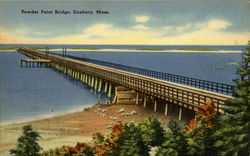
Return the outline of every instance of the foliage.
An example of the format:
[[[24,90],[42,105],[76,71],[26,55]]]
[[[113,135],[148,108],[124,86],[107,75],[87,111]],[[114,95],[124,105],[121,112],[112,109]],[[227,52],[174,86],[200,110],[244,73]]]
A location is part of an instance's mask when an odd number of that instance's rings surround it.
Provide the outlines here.
[[[95,134],[93,139],[94,139],[96,155],[101,156],[107,155],[111,155],[117,152],[117,148],[121,137],[124,132],[124,125],[120,124],[114,125],[112,131],[111,135],[105,136],[99,133]]]
[[[162,144],[165,139],[165,132],[161,124],[157,119],[156,117],[152,116],[149,117],[145,119],[140,123],[139,123],[138,127],[142,136],[143,141],[145,142],[147,146],[158,146]]]
[[[250,41],[248,47],[243,53],[243,59],[240,67],[237,71],[237,73],[240,77],[240,79],[236,80],[237,88],[234,92],[235,94],[235,98],[229,101],[227,105],[222,109],[227,113],[220,117],[218,129],[213,136],[216,140],[214,147],[217,148],[219,155],[235,155],[246,156],[250,155]]]
[[[198,118],[190,120],[188,124],[186,125],[184,129],[181,128],[179,124],[175,121],[170,121],[168,126],[170,130],[166,135],[166,139],[159,151],[157,155],[161,156],[162,155],[167,155],[186,156],[205,155],[207,149],[211,146],[209,136],[214,126],[213,124],[213,120],[216,116],[216,112],[215,107],[211,100],[207,100],[205,104],[196,112],[196,117]]]
[[[99,156],[108,155],[116,155],[127,156],[132,155],[130,156],[139,155],[148,155],[149,149],[152,146],[157,146],[161,145],[164,140],[165,133],[163,128],[161,127],[161,123],[154,117],[149,117],[145,119],[145,120],[138,124],[138,126],[131,124],[121,125],[123,124],[114,125],[113,130],[111,134],[106,136],[99,133],[94,134],[94,142],[96,146],[96,155],[101,155]]]
[[[185,133],[190,136],[194,139],[197,140],[201,140],[205,138],[206,133],[214,127],[213,123],[213,119],[215,118],[217,113],[215,107],[213,103],[209,98],[204,105],[196,112],[196,119],[194,119],[190,120],[188,124],[185,127]]]
[[[32,129],[31,125],[28,125],[23,127],[23,133],[18,139],[18,143],[17,148],[13,149],[10,150],[10,154],[16,156],[38,156],[41,149],[41,148],[37,142],[40,137],[40,136],[37,132]]]
[[[182,127],[181,128],[177,121],[175,121],[173,120],[168,123],[169,130],[170,128],[169,132],[166,133],[166,138],[167,138],[163,144],[162,145],[161,149],[158,151],[157,156],[164,156],[168,155],[175,156],[180,156],[185,154],[183,153],[187,153],[187,139],[183,132]]]
[[[77,143],[75,147],[66,146],[60,147],[62,148],[51,149],[48,151],[44,151],[46,152],[41,153],[41,156],[92,156],[94,155],[93,148],[92,148],[88,145],[85,143]]]
[[[198,145],[198,149],[196,148],[197,151],[199,151],[199,155],[213,155],[214,153],[214,149],[211,148],[213,140],[210,136],[216,129],[216,120],[217,114],[215,106],[211,100],[210,99],[206,101],[206,102],[196,113],[196,119],[193,119],[186,125],[184,133],[185,131],[185,133],[190,139],[193,142]]]
[[[149,150],[149,147],[144,143],[142,138],[141,133],[137,127],[133,124],[129,124],[131,125],[125,125],[125,131],[121,137],[116,155],[123,156],[146,156],[150,154],[148,154]]]

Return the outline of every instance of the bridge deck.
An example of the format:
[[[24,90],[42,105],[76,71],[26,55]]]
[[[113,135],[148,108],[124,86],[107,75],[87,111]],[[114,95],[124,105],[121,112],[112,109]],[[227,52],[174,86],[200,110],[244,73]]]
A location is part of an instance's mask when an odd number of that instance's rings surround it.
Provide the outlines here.
[[[145,94],[173,103],[179,105],[183,106],[190,109],[195,109],[200,108],[200,106],[204,104],[208,99],[212,100],[216,107],[217,111],[220,111],[220,105],[224,105],[228,99],[232,98],[231,96],[225,95],[188,86],[162,80],[133,73],[120,70],[99,65],[91,63],[55,55],[49,54],[43,52],[26,50],[27,49],[19,49],[20,52],[51,60],[51,62],[63,66],[67,68],[73,69],[78,72],[90,75],[113,83],[118,84]]]

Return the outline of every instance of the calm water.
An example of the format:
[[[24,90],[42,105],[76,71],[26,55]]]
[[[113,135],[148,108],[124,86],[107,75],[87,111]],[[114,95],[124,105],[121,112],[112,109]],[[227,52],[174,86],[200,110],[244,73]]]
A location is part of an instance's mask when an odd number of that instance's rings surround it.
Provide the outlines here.
[[[85,106],[92,105],[98,103],[98,96],[90,92],[90,88],[78,81],[74,80],[67,76],[52,69],[48,68],[20,68],[20,59],[25,57],[17,52],[15,53],[10,52],[4,53],[0,52],[0,90],[1,118],[1,122],[9,122],[35,119],[40,118],[46,115],[55,115],[75,110],[81,110]],[[104,98],[99,102],[103,102]]]
[[[98,101],[98,95],[90,92],[90,88],[82,83],[72,79],[65,75],[49,68],[20,68],[20,59],[26,57],[18,53],[0,52],[0,93],[1,115],[0,117],[2,122],[11,121],[18,121],[26,119],[33,119],[41,117],[44,115],[53,115],[71,110],[80,110],[83,106],[91,105],[107,100],[104,98]],[[68,52],[68,54],[116,63],[164,72],[197,78],[229,84],[233,84],[232,79],[235,79],[236,66],[228,64],[232,62],[240,62],[241,58],[241,54],[235,53],[228,54],[202,53],[156,53],[116,52]],[[103,46],[103,48],[133,49],[149,47],[152,46]],[[231,50],[239,50],[243,48],[242,46],[218,46],[214,49]],[[61,48],[63,45],[49,45],[54,48]],[[224,68],[224,70],[216,70],[216,68]],[[173,49],[179,48],[176,46],[172,46]],[[73,45],[67,45],[68,48]],[[8,45],[0,45],[4,47]],[[208,48],[215,48],[213,47],[205,47]],[[97,47],[96,45],[92,47]]]
[[[106,53],[100,52],[75,52],[69,53],[68,51],[67,55],[72,55],[111,62],[126,65],[162,72],[163,72],[185,76],[195,78],[212,81],[229,84],[234,84],[232,80],[236,78],[235,71],[236,73],[236,66],[229,64],[235,62],[239,62],[241,59],[241,54],[237,53],[231,53],[227,54],[223,53],[178,53],[159,53],[155,52],[149,53],[150,52],[145,53],[137,52],[104,52]],[[217,70],[217,68],[224,68],[224,70]]]

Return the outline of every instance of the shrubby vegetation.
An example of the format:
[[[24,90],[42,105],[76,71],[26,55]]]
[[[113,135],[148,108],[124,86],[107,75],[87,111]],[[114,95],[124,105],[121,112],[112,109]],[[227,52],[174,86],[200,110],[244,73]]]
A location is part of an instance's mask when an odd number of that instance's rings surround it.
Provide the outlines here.
[[[18,50],[16,49],[21,48],[19,47],[0,47],[0,50]],[[22,47],[23,48],[31,49],[32,50],[45,49],[45,47]]]
[[[170,121],[168,125],[168,130],[166,131],[162,128],[160,122],[154,117],[149,117],[137,124],[120,124],[114,125],[111,134],[105,135],[97,132],[93,137],[93,145],[91,146],[83,143],[79,143],[74,147],[65,146],[40,153],[38,153],[41,148],[36,142],[40,136],[32,130],[31,126],[25,126],[23,134],[18,140],[18,144],[17,148],[10,151],[11,154],[18,156],[34,156],[38,155],[47,156],[85,156],[83,155],[90,156],[94,155],[101,156],[148,156],[152,147],[158,147],[157,156],[232,156],[250,156],[250,42],[247,49],[243,54],[243,60],[237,72],[240,77],[236,82],[238,87],[235,91],[235,98],[229,101],[227,105],[222,108],[225,114],[217,114],[213,102],[209,100],[196,113],[196,119],[191,120],[184,126],[180,125],[177,121]]]

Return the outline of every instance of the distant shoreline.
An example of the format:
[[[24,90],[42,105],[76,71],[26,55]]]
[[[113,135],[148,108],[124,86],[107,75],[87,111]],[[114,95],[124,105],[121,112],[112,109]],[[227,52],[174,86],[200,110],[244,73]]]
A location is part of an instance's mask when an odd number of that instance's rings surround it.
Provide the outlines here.
[[[166,50],[148,50],[130,49],[86,49],[88,48],[80,49],[70,49],[70,48],[66,50],[69,52],[89,52],[87,51],[94,52],[147,52],[164,53],[197,53],[242,53],[242,51],[238,50],[220,50],[210,51],[188,50],[174,50],[176,49],[170,50],[172,49]],[[0,52],[14,52],[17,50],[1,50],[0,48]],[[59,52],[57,51],[62,51],[62,49],[49,49],[50,51],[54,51]],[[43,51],[45,49],[37,49],[35,50],[39,50]]]

